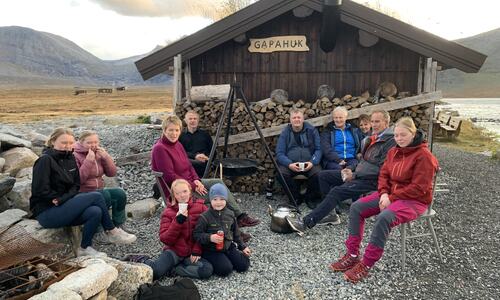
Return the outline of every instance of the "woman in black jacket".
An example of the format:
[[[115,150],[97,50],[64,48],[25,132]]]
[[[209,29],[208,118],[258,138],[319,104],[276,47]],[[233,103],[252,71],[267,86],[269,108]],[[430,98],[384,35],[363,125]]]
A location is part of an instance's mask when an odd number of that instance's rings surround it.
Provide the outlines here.
[[[107,230],[110,242],[124,244],[135,242],[136,237],[114,226],[111,220],[105,203],[101,194],[97,192],[79,193],[80,184],[79,173],[75,159],[72,152],[75,139],[71,129],[57,128],[50,136],[46,144],[47,148],[35,163],[33,168],[32,195],[30,199],[30,208],[34,216],[44,228],[56,228],[68,226],[83,225],[82,239],[80,247],[77,251],[77,255],[106,256],[106,254],[95,250],[91,246],[93,237],[99,224]]]

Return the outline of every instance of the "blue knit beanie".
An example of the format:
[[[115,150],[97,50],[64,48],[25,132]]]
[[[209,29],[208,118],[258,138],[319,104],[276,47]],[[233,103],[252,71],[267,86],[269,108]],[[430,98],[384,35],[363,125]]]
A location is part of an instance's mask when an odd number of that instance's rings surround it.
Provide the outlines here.
[[[209,193],[209,198],[211,202],[215,197],[220,197],[226,200],[228,199],[228,191],[226,187],[222,184],[221,183],[217,183],[211,187]]]

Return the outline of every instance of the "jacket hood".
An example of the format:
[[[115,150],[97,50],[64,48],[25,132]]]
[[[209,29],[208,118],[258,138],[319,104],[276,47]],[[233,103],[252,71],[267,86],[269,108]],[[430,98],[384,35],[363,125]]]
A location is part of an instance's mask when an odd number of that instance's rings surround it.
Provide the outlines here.
[[[78,153],[82,153],[84,154],[88,153],[88,149],[83,146],[80,142],[76,142],[74,147],[74,151]]]
[[[74,151],[67,151],[55,150],[54,148],[48,147],[42,151],[42,154],[45,154],[51,156],[55,158],[67,158],[72,156],[73,152]]]

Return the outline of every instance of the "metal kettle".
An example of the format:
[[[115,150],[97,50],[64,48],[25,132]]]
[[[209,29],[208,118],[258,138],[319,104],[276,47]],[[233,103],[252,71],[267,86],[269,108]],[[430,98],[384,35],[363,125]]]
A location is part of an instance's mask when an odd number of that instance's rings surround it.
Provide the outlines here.
[[[269,204],[268,208],[268,212],[271,217],[271,223],[270,227],[271,231],[279,233],[290,233],[294,232],[288,223],[286,219],[287,216],[291,217],[295,217],[298,213],[296,209],[293,207],[282,205],[278,205],[276,212]]]

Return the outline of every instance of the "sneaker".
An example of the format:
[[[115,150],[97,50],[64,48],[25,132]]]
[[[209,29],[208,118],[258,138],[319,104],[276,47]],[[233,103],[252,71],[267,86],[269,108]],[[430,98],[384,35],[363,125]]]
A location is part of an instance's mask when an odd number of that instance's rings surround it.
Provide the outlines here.
[[[119,225],[116,227],[118,227],[127,233],[131,234],[135,234],[137,233],[136,230],[132,229],[130,226],[125,223]]]
[[[261,222],[258,219],[250,217],[248,214],[244,213],[238,219],[238,225],[240,228],[243,227],[250,227],[258,225]]]
[[[114,244],[130,244],[136,241],[137,237],[135,235],[127,233],[121,229],[117,227],[115,227],[115,233],[111,233],[111,230],[107,233],[109,241]]]
[[[306,227],[301,217],[299,216],[294,217],[288,216],[286,216],[286,219],[291,228],[301,236],[304,235],[305,232],[307,228]]]
[[[355,266],[348,270],[344,273],[344,278],[348,281],[353,283],[357,283],[363,279],[368,277],[369,273],[369,268],[362,263],[364,262],[359,261]]]
[[[120,260],[124,261],[140,263],[143,263],[147,260],[152,258],[148,255],[144,254],[127,254]]]
[[[111,243],[107,234],[101,231],[101,232],[96,233],[93,238],[93,242],[94,242],[97,244],[103,245],[107,245],[111,244]]]
[[[334,212],[332,213],[331,213],[325,217],[317,223],[318,226],[327,225],[337,225],[341,223],[340,217]]]
[[[355,257],[351,256],[348,252],[341,258],[335,262],[330,265],[330,269],[331,269],[336,272],[344,272],[354,267],[359,261],[359,257]]]
[[[96,250],[90,246],[89,246],[85,248],[79,247],[77,250],[77,257],[86,256],[103,257],[107,257],[107,254]]]
[[[243,232],[240,231],[240,236],[241,240],[245,243],[249,243],[247,242],[253,237],[250,234]]]

